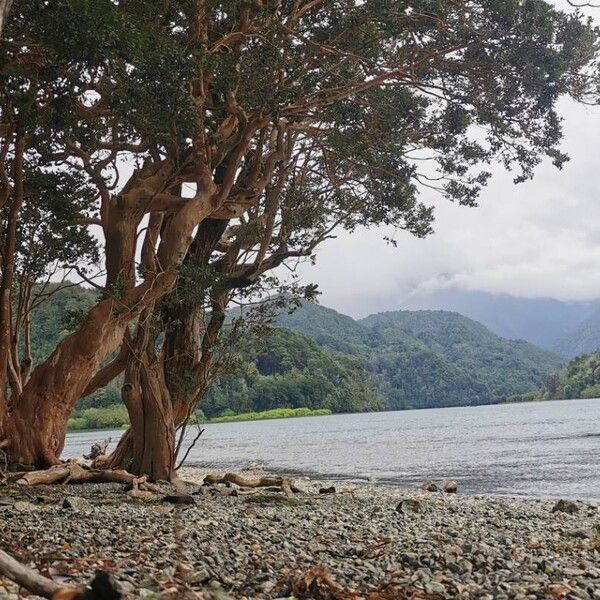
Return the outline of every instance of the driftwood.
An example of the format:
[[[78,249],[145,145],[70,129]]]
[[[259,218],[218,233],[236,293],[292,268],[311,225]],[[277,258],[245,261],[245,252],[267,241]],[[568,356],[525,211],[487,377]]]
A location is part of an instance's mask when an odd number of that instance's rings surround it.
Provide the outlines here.
[[[160,486],[148,483],[144,477],[141,478],[124,470],[98,469],[93,469],[75,462],[69,462],[51,467],[45,470],[25,472],[10,474],[9,480],[19,485],[28,486],[59,484],[96,483],[118,483],[131,486],[138,490],[142,489],[157,493],[164,492]]]
[[[244,488],[271,487],[278,487],[287,495],[294,493],[300,493],[304,492],[297,486],[293,480],[285,477],[267,476],[262,476],[255,478],[248,477],[235,473],[227,473],[220,475],[209,474],[204,477],[204,484],[232,483]]]
[[[107,448],[111,441],[111,437],[101,442],[94,443],[91,447],[90,451],[87,455],[83,455],[84,460],[85,459],[94,461],[95,460],[106,455]]]
[[[30,568],[22,564],[17,561],[4,551],[0,550],[0,574],[23,587],[33,594],[47,598],[52,598],[59,592],[65,588]],[[72,588],[73,592],[76,589]]]
[[[79,587],[60,585],[16,560],[4,551],[0,550],[0,574],[33,594],[52,600],[120,600],[122,596],[118,585],[110,575],[104,572],[98,572],[94,578],[87,587]]]

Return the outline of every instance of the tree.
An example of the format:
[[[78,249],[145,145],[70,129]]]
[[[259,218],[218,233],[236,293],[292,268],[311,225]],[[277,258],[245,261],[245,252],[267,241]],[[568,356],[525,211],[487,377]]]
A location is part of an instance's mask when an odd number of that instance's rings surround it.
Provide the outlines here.
[[[432,210],[418,203],[419,188],[432,185],[452,200],[471,206],[490,175],[479,167],[495,159],[518,169],[517,181],[531,176],[535,165],[547,155],[559,166],[566,160],[558,149],[561,125],[554,108],[558,98],[576,83],[595,50],[596,32],[577,15],[567,16],[541,0],[415,1],[390,4],[379,0],[288,1],[178,0],[170,3],[139,1],[116,3],[105,0],[39,1],[15,5],[8,21],[2,55],[2,203],[9,216],[3,236],[3,324],[9,321],[7,305],[12,283],[15,230],[20,228],[23,200],[34,170],[82,177],[98,194],[79,212],[76,227],[100,226],[104,240],[105,283],[99,300],[75,332],[63,339],[48,360],[34,369],[22,391],[12,389],[2,408],[3,433],[0,440],[11,461],[45,466],[56,463],[63,447],[66,421],[77,399],[104,377],[107,357],[126,340],[129,323],[138,320],[134,346],[155,352],[145,326],[153,321],[158,304],[174,287],[197,230],[209,234],[210,263],[218,273],[211,285],[211,319],[218,319],[231,292],[255,280],[280,258],[278,247],[312,253],[310,239],[303,232],[327,231],[339,213],[345,227],[391,224],[423,236],[431,230]],[[152,406],[170,407],[159,372],[149,365],[145,372],[129,373],[136,382],[145,377],[160,397]],[[231,247],[218,250],[228,223],[241,228]],[[260,231],[248,247],[242,235],[254,228]],[[140,388],[133,384],[124,391],[139,396]],[[328,201],[310,206],[323,192]],[[1,362],[0,377],[9,383]],[[124,164],[136,165],[132,174]]]

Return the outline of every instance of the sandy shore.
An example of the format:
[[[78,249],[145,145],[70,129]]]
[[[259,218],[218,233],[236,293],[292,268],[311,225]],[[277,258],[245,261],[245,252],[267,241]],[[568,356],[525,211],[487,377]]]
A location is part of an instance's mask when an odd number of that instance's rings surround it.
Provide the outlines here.
[[[134,597],[269,599],[288,598],[301,573],[322,565],[344,591],[340,597],[351,597],[350,589],[365,597],[381,589],[396,590],[392,596],[471,599],[518,599],[565,598],[600,599],[600,511],[597,503],[565,503],[565,512],[553,510],[557,501],[480,497],[407,490],[373,485],[336,485],[336,494],[317,493],[328,482],[298,481],[307,492],[288,498],[274,491],[259,491],[250,495],[229,496],[231,489],[221,485],[199,487],[203,473],[189,468],[181,475],[196,484],[189,487],[197,503],[185,507],[131,498],[119,485],[56,486],[31,488],[0,487],[0,547],[60,580],[84,582],[99,568],[113,572],[127,594]],[[15,586],[0,584],[0,598],[17,598]],[[63,507],[65,498],[82,497],[77,508]]]

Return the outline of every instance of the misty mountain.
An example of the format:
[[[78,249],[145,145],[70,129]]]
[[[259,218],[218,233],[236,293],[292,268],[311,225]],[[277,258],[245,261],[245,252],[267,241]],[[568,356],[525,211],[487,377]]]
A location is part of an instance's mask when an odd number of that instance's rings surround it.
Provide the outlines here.
[[[552,348],[558,353],[569,358],[600,350],[600,307],[584,320],[569,331],[558,338]]]
[[[424,293],[413,295],[403,303],[403,308],[412,310],[425,309],[456,311],[483,324],[496,334],[509,339],[523,339],[541,347],[558,352],[563,356],[570,357],[578,353],[578,348],[583,347],[586,351],[600,347],[600,327],[598,327],[598,345],[592,340],[593,322],[586,323],[594,317],[600,325],[600,300],[575,302],[564,302],[549,298],[518,298],[510,295],[467,291],[452,288],[439,290],[428,294]],[[581,336],[587,336],[586,341],[580,340]]]

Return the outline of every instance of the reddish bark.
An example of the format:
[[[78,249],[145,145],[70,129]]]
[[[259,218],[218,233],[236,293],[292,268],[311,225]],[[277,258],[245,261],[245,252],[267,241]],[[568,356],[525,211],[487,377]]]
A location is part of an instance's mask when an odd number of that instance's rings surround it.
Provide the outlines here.
[[[3,446],[10,462],[36,466],[42,468],[57,464],[64,445],[68,419],[76,402],[103,361],[120,344],[129,318],[115,315],[115,301],[106,299],[92,309],[79,329],[62,340],[47,361],[35,368],[22,393],[9,409],[4,425],[4,435]]]

